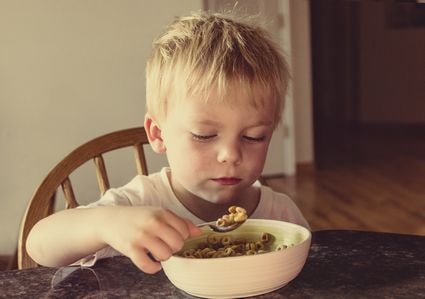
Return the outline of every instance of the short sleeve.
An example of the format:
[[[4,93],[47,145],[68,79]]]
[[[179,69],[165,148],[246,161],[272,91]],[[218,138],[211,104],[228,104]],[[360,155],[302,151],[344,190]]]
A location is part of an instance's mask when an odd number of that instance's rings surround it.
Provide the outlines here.
[[[115,250],[112,247],[108,246],[90,255],[85,257],[79,260],[72,264],[70,265],[73,266],[90,267],[94,266],[97,261],[103,259],[112,257],[122,255],[121,253]]]

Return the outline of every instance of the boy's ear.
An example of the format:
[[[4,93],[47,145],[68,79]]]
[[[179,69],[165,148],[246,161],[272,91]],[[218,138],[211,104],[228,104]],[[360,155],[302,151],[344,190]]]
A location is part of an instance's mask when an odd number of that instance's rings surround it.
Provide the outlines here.
[[[144,127],[147,134],[148,139],[152,148],[156,153],[161,154],[166,152],[166,148],[164,142],[162,138],[162,131],[158,123],[151,117],[149,113],[146,113],[144,123]]]

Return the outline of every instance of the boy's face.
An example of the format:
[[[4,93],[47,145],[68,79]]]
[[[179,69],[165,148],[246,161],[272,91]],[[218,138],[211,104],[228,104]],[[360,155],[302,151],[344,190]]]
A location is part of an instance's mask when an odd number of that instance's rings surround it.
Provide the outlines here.
[[[168,111],[167,117],[161,125],[161,135],[172,172],[171,180],[174,191],[178,197],[201,198],[212,203],[225,204],[240,197],[260,176],[264,165],[268,148],[274,127],[273,118],[273,109],[269,107],[254,108],[249,103],[248,96],[238,92],[238,88],[233,88],[229,95],[234,105],[214,102],[214,94],[210,95],[212,100],[206,103],[201,99],[194,97],[181,100]]]

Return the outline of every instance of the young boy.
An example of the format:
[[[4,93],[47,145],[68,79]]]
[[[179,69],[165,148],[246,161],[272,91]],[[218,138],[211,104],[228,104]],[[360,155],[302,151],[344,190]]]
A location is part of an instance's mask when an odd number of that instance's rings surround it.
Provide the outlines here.
[[[272,134],[280,120],[289,76],[286,62],[263,29],[217,14],[198,13],[176,20],[154,44],[153,51],[147,65],[147,111],[144,124],[151,146],[156,153],[167,155],[169,167],[149,176],[138,176],[125,186],[107,191],[100,200],[85,207],[58,212],[42,220],[33,227],[27,242],[28,252],[35,261],[46,266],[60,266],[73,263],[87,257],[101,258],[117,254],[127,255],[136,266],[147,273],[155,273],[161,269],[159,261],[165,260],[182,247],[186,238],[200,234],[200,230],[195,225],[204,222],[216,220],[226,213],[229,206],[234,205],[245,208],[250,218],[263,218],[287,221],[309,227],[297,206],[285,195],[277,193],[257,182],[261,174]],[[73,228],[64,232],[63,227]]]

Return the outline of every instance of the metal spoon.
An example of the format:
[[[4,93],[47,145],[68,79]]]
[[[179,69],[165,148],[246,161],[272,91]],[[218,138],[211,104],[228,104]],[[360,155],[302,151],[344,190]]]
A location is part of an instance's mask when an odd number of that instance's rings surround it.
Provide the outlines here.
[[[222,233],[229,232],[234,230],[244,223],[246,220],[240,222],[236,222],[230,225],[226,226],[219,226],[214,222],[210,222],[197,225],[199,228],[207,226],[213,230],[213,231]]]

